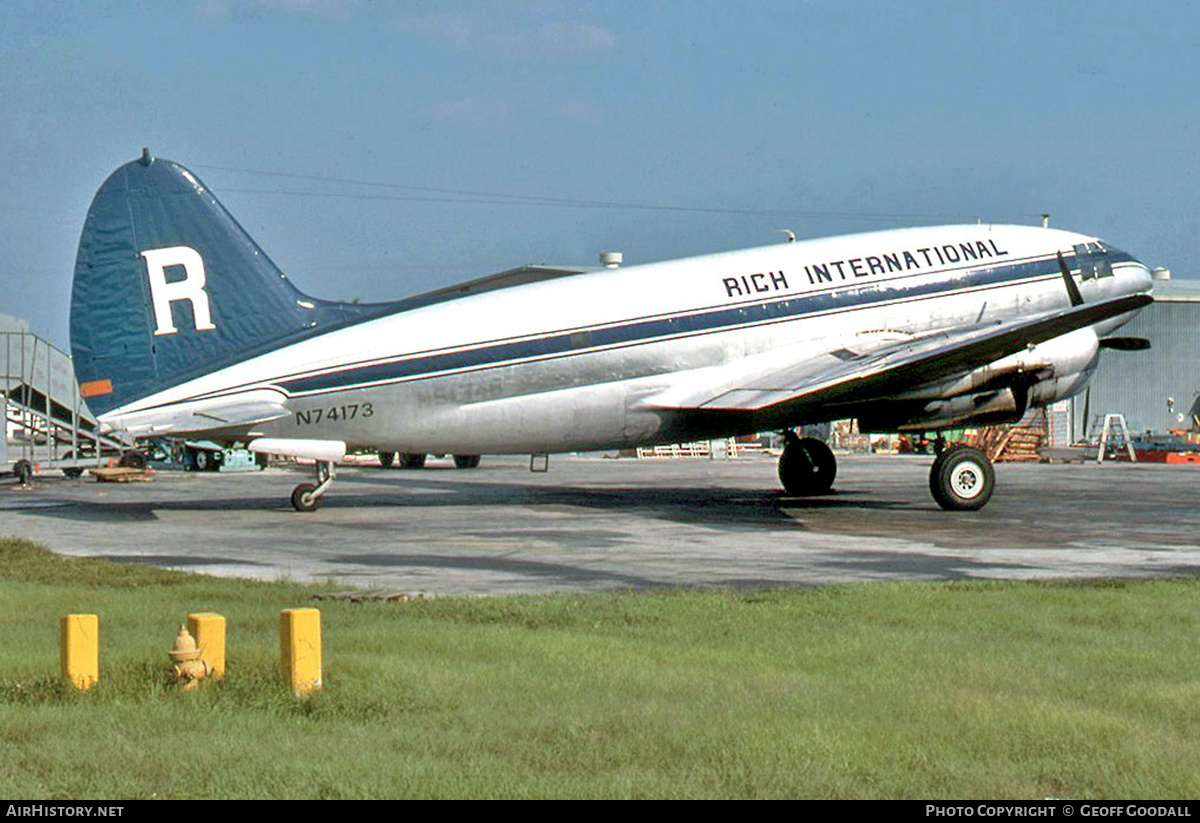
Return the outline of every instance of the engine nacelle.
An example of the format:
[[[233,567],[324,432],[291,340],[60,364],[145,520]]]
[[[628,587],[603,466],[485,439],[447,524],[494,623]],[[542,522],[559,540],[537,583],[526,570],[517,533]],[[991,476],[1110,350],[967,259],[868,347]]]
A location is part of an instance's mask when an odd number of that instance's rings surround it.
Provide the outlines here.
[[[1029,387],[1028,404],[1035,407],[1044,406],[1074,396],[1084,389],[1097,368],[1100,350],[1100,343],[1093,328],[1085,328],[1035,346],[1026,353],[1029,357],[1028,373],[1033,373],[1036,368],[1039,379]]]
[[[880,413],[859,415],[859,430],[865,432],[920,432],[962,427],[968,425],[983,425],[1016,421],[1023,415],[1027,407],[1027,391],[1007,388],[930,401],[922,406],[907,404],[889,404],[889,408]]]
[[[1085,328],[1032,347],[956,378],[917,388],[902,395],[878,412],[859,416],[860,431],[881,432],[928,431],[966,426],[1012,422],[1021,418],[1029,407],[1043,406],[1072,396],[1083,390],[1097,367],[1100,346],[1094,330]]]

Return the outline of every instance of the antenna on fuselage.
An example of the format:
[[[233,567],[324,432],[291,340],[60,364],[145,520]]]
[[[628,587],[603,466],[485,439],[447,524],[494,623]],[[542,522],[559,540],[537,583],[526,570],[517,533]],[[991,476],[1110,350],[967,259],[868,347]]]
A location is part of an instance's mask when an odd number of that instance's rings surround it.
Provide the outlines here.
[[[1042,223],[1042,228],[1049,228],[1050,222],[1050,213],[1041,213]]]
[[[788,229],[779,229],[774,233],[781,233],[787,236],[787,242],[792,243],[796,242],[796,235],[792,230]]]

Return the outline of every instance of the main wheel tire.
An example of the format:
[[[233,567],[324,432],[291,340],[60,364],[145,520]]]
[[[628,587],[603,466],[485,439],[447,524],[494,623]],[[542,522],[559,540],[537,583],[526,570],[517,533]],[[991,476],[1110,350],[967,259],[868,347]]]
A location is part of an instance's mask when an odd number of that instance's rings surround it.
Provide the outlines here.
[[[780,481],[789,495],[796,496],[812,496],[825,494],[832,488],[837,471],[836,459],[828,445],[815,438],[792,439],[787,443],[779,460],[778,471]]]
[[[320,498],[314,496],[316,485],[305,483],[297,486],[293,491],[291,497],[291,502],[295,510],[301,512],[311,512],[317,510],[320,504]]]
[[[456,454],[453,457],[456,468],[461,469],[474,469],[479,466],[481,459],[481,455],[462,455]]]
[[[396,453],[388,451],[378,451],[378,457],[380,466],[385,469],[391,468],[395,461]]]
[[[212,455],[208,451],[201,449],[197,449],[194,453],[194,463],[196,471],[203,472],[211,470],[212,466]]]
[[[943,509],[951,511],[968,511],[980,509],[987,504],[994,490],[995,479],[994,470],[986,455],[979,450],[968,446],[947,449],[934,462],[931,468],[929,482],[932,496]]]
[[[400,469],[420,469],[425,466],[427,454],[403,453],[400,457]]]

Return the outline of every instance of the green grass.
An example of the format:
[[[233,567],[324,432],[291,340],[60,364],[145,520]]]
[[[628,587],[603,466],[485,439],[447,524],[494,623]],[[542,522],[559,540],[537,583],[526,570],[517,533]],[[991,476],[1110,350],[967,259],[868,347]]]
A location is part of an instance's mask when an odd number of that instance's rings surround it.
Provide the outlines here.
[[[752,592],[705,591],[447,599],[401,603],[311,602],[314,587],[227,580],[55,556],[25,541],[0,541],[0,795],[47,798],[336,797],[1194,797],[1200,790],[1200,668],[1195,651],[1200,619],[1200,584],[1191,580],[1081,584],[896,584]],[[226,682],[181,696],[168,681],[166,651],[186,613],[218,611],[229,621],[229,675]],[[290,697],[278,676],[278,611],[308,604],[322,609],[326,688],[305,701]],[[58,617],[73,610],[100,614],[102,682],[88,694],[65,688],[57,676]]]

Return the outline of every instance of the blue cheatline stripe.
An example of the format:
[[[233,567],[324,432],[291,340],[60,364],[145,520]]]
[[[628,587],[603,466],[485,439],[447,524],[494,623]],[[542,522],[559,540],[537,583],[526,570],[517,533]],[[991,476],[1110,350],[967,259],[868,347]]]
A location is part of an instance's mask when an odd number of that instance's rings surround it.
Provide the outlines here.
[[[912,286],[877,284],[855,287],[850,285],[812,295],[792,296],[770,302],[722,308],[704,312],[628,322],[615,326],[573,330],[528,340],[485,345],[468,350],[414,357],[397,361],[356,364],[320,374],[279,378],[270,382],[292,395],[304,395],[408,380],[445,373],[498,367],[517,361],[541,360],[700,334],[716,333],[750,325],[760,325],[857,309],[873,305],[922,299],[948,292],[985,289],[1058,274],[1056,258],[1010,264],[965,273],[960,277]]]

